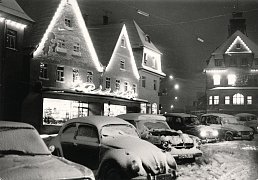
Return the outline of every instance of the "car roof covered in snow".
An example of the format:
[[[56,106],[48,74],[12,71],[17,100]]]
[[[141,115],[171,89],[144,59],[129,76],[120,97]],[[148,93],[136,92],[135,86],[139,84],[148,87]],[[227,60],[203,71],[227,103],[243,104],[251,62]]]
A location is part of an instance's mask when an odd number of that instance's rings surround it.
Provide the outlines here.
[[[206,113],[208,114],[203,114],[202,117],[205,116],[212,116],[210,115],[214,116],[225,117],[236,117],[234,116],[229,114],[217,113]]]
[[[72,119],[67,121],[68,122],[64,123],[63,127],[68,124],[73,123],[86,123],[91,124],[97,127],[98,129],[106,125],[113,124],[122,124],[131,125],[131,124],[127,122],[122,119],[116,117],[106,116],[95,116],[95,115],[93,116],[81,117]]]
[[[35,128],[31,125],[26,123],[17,122],[7,121],[0,121],[0,128],[8,127],[21,128],[29,128],[33,129]]]
[[[255,114],[247,113],[239,113],[237,114],[234,115],[240,117],[253,116],[257,116]]]
[[[127,120],[134,120],[138,121],[151,120],[161,120],[165,121],[167,119],[164,116],[151,114],[137,113],[129,113],[125,114],[122,114],[117,116],[117,117]]]
[[[191,114],[183,113],[165,113],[167,114],[162,114],[167,117],[171,116],[175,116],[186,117],[198,117],[196,116]]]

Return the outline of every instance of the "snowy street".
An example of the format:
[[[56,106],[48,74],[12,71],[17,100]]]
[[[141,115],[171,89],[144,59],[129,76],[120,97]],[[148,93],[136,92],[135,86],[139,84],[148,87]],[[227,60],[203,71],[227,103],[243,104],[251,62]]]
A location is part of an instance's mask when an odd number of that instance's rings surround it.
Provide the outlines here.
[[[178,180],[190,180],[194,179],[220,180],[258,180],[258,136],[256,133],[254,141],[239,141],[221,142],[213,144],[206,144],[201,147],[201,149],[204,153],[203,156],[196,160],[196,162],[191,164],[184,164],[178,165]]]

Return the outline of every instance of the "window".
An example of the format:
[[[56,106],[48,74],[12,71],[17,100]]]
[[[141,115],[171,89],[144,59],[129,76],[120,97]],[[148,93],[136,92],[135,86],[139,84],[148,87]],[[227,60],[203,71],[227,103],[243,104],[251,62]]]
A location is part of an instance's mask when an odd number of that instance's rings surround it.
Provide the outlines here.
[[[65,40],[61,39],[59,39],[57,45],[59,48],[66,48],[65,45]]]
[[[243,105],[244,103],[244,96],[242,94],[238,93],[234,95],[233,98],[233,104],[236,105]]]
[[[86,82],[92,83],[93,81],[93,72],[92,71],[88,71],[87,74],[86,78]]]
[[[133,85],[132,89],[133,87],[133,92],[136,93],[137,91],[136,92],[137,87],[136,84],[133,84]]]
[[[124,82],[124,90],[125,92],[128,91],[128,82]]]
[[[73,82],[77,81],[78,79],[79,81],[79,70],[77,69],[73,69]]]
[[[74,123],[67,125],[64,129],[61,136],[62,139],[73,139],[74,137],[74,136],[76,129],[76,124]]]
[[[248,105],[252,104],[252,96],[247,96],[247,104],[250,104]]]
[[[214,86],[215,85],[220,85],[220,75],[213,75]]]
[[[64,67],[58,66],[57,69],[57,81],[64,81]]]
[[[40,76],[38,77],[45,79],[49,78],[48,77],[48,68],[47,64],[44,63],[40,63]]]
[[[241,48],[241,44],[239,43],[238,43],[234,46],[236,46],[236,49],[240,49]]]
[[[94,142],[98,142],[98,133],[96,129],[92,126],[84,125],[80,125],[78,128],[78,132],[76,138],[76,139],[81,140],[91,141]]]
[[[121,47],[125,47],[124,48],[126,47],[125,41],[125,39],[124,35],[121,39]]]
[[[147,65],[147,55],[148,54],[144,53],[144,65]]]
[[[219,103],[219,96],[214,96],[214,105],[218,105]]]
[[[236,79],[236,75],[232,74],[230,74],[227,76],[228,80],[228,85],[235,85]]]
[[[222,60],[220,59],[215,59],[215,66],[219,67],[222,66]]]
[[[225,96],[225,104],[230,104],[230,96]]]
[[[6,33],[6,46],[7,48],[16,49],[17,39],[17,31],[12,30],[7,28]]]
[[[78,117],[84,117],[88,116],[88,104],[83,102],[79,102],[78,105]]]
[[[125,61],[124,60],[120,60],[120,69],[124,70],[125,68]]]
[[[146,77],[144,76],[142,76],[142,82],[141,80],[142,84],[142,88],[143,86],[145,89],[146,85]]]
[[[106,89],[109,89],[110,87],[110,81],[111,81],[109,77],[107,77],[106,80]]]
[[[145,41],[146,41],[150,43],[151,42],[150,37],[149,35],[145,35]]]
[[[73,51],[76,52],[80,52],[80,44],[78,43],[74,43],[73,47]]]
[[[209,105],[212,105],[213,103],[213,97],[211,96],[209,96]]]
[[[157,90],[157,80],[154,80],[153,83],[153,89],[156,90]]]
[[[237,60],[235,59],[230,59],[230,64],[228,65],[233,66],[237,66]]]
[[[115,88],[116,90],[120,90],[120,80],[116,80]]]
[[[67,18],[65,18],[65,25],[68,27],[72,27],[71,23],[71,19]]]

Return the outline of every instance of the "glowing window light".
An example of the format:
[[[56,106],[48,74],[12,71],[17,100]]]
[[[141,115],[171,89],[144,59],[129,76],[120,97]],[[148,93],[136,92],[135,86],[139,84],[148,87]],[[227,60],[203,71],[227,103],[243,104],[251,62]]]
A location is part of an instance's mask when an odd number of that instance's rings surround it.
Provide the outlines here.
[[[214,105],[218,105],[219,103],[219,96],[214,96]]]
[[[213,84],[216,85],[220,85],[220,82],[221,76],[217,74],[215,75],[213,75]]]
[[[126,27],[127,26],[123,25],[122,29],[117,42],[116,41],[116,45],[110,60],[107,66],[106,71],[108,71],[112,70],[112,66],[115,62],[113,60],[115,56],[116,52],[120,46],[120,44],[122,36],[126,37],[125,38],[125,41],[129,51],[131,63],[133,71],[134,76],[138,79],[139,81],[140,77],[136,64],[132,50],[131,45],[129,39],[128,33],[127,32]]]
[[[209,105],[212,105],[213,103],[213,96],[209,96]]]
[[[225,96],[225,104],[228,104],[226,105],[230,104],[230,96]]]
[[[258,69],[251,69],[251,72],[258,72]]]
[[[205,70],[206,73],[222,73],[226,72],[226,70],[222,70],[214,69],[212,70]]]
[[[234,95],[233,98],[233,104],[236,105],[243,105],[244,103],[244,96],[242,94],[238,93]]]
[[[103,72],[103,68],[99,61],[95,50],[87,29],[81,13],[80,9],[76,0],[62,0],[59,5],[48,27],[40,42],[38,47],[34,53],[34,57],[38,56],[42,50],[44,46],[44,44],[48,37],[49,32],[51,32],[54,27],[55,23],[56,23],[58,18],[60,17],[62,12],[64,8],[68,3],[71,4],[78,22],[79,27],[82,31],[82,33],[84,37],[84,39],[89,49],[94,63],[96,67],[99,72]]]
[[[228,85],[234,85],[236,81],[236,75],[232,74],[230,74],[227,76],[228,80]]]
[[[225,53],[225,54],[236,53],[252,53],[252,52],[249,48],[239,36],[236,37],[236,38],[230,46]],[[235,45],[239,43],[242,44],[246,50],[247,51],[235,52],[231,50],[235,47]]]

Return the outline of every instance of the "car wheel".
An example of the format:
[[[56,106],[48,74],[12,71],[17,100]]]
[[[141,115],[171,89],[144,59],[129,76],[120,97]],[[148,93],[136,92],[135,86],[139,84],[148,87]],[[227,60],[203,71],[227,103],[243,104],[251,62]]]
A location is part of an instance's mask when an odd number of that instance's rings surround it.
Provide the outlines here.
[[[105,165],[104,166],[101,171],[100,178],[102,180],[126,180],[129,178],[125,178],[122,173],[121,168],[115,163],[108,163]]]
[[[233,139],[233,135],[230,133],[226,133],[225,138],[226,141],[232,141]]]

